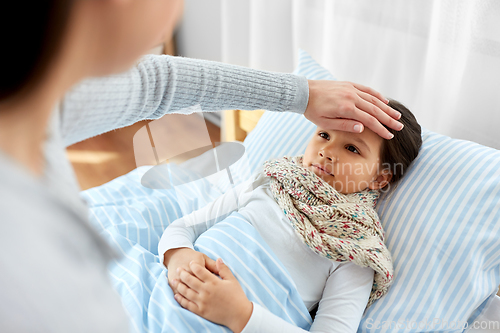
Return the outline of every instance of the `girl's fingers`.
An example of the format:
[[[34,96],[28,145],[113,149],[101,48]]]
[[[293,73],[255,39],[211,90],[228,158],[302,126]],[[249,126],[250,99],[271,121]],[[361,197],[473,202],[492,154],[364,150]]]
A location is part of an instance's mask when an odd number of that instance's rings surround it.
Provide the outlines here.
[[[183,282],[179,281],[177,281],[177,286],[176,284],[177,289],[177,293],[181,295],[185,298],[191,301],[196,301],[198,296],[198,293],[184,284]]]
[[[184,308],[194,313],[197,313],[198,309],[198,306],[193,302],[185,298],[185,297],[178,293],[174,295],[175,300]]]
[[[200,281],[205,282],[211,281],[211,280],[215,278],[215,276],[208,270],[204,267],[193,261],[190,262],[190,267],[193,273]]]
[[[216,262],[218,268],[220,273],[221,278],[224,280],[235,280],[235,278],[230,269],[223,261],[222,258],[218,258]]]
[[[203,282],[201,281],[195,276],[185,270],[181,268],[180,270],[179,268],[179,275],[180,281],[186,285],[188,287],[194,290],[195,291],[199,291],[202,286]],[[179,288],[178,286],[177,289]]]
[[[205,255],[205,267],[210,271],[213,273],[218,275],[219,273],[218,269],[217,268],[216,263],[214,260],[209,257]]]

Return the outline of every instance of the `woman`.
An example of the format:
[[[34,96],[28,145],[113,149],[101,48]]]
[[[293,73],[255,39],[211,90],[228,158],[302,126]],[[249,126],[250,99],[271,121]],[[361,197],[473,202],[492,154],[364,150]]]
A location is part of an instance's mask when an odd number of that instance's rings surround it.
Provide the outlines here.
[[[107,277],[107,262],[116,255],[86,221],[87,211],[78,194],[79,189],[72,169],[65,156],[65,146],[92,136],[148,118],[157,118],[168,112],[178,112],[186,107],[199,104],[204,111],[234,108],[301,112],[311,121],[324,128],[360,132],[365,125],[384,138],[392,137],[383,124],[396,130],[401,129],[398,113],[386,105],[387,100],[378,93],[360,85],[341,82],[310,81],[288,74],[271,73],[209,62],[170,57],[147,56],[137,66],[122,74],[80,82],[86,78],[122,72],[134,64],[138,57],[155,45],[170,37],[182,7],[181,0],[46,0],[27,5],[11,3],[8,14],[23,25],[15,34],[8,19],[0,22],[5,52],[0,55],[4,68],[0,81],[0,265],[0,328],[6,332],[124,332],[128,330],[128,320]]]

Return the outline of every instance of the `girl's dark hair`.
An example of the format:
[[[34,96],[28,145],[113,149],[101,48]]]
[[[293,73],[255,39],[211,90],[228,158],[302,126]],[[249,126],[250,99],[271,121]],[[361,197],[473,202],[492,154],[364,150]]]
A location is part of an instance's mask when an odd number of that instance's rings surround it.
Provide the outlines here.
[[[7,8],[3,8],[3,16],[0,22],[0,32],[2,47],[0,55],[0,62],[2,66],[2,73],[0,77],[0,101],[27,91],[34,87],[44,75],[54,57],[57,52],[65,30],[72,5],[75,0],[38,0],[29,2],[19,1],[9,1]]]
[[[402,116],[399,120],[405,126],[401,131],[397,131],[390,128],[386,127],[395,137],[389,140],[385,140],[382,148],[381,155],[382,167],[385,169],[389,169],[392,173],[391,183],[397,181],[402,178],[408,167],[417,156],[422,144],[421,132],[421,128],[413,114],[402,104],[394,100],[390,99],[389,106],[400,112]]]

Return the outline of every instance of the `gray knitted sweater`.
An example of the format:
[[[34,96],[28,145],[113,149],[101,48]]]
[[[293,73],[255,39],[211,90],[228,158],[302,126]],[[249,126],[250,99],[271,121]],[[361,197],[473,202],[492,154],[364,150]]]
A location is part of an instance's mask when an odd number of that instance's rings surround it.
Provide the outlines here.
[[[24,167],[0,151],[0,291],[0,331],[6,332],[128,332],[128,320],[107,275],[107,263],[117,256],[88,223],[88,209],[79,196],[79,187],[72,168],[66,157],[65,148],[69,145],[114,129],[130,125],[141,120],[158,118],[168,113],[182,113],[187,107],[199,105],[203,111],[214,111],[233,108],[304,112],[308,101],[308,86],[306,78],[287,74],[263,72],[240,67],[206,61],[164,56],[146,56],[132,69],[119,75],[87,80],[72,89],[56,109],[51,119],[45,144],[45,170],[43,178],[36,178]]]

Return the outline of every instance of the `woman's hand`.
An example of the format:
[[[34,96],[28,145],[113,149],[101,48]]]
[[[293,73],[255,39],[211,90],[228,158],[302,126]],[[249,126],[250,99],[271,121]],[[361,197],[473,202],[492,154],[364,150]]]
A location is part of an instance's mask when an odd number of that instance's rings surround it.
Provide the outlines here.
[[[190,266],[190,262],[195,262],[204,267],[208,267],[212,270],[216,269],[215,261],[210,258],[204,254],[196,251],[190,248],[177,248],[168,250],[164,255],[164,264],[167,268],[168,272],[168,282],[174,293],[178,293],[177,289],[171,282],[175,280],[179,280],[179,275],[176,268],[182,268],[188,272],[191,272]]]
[[[215,269],[211,271],[195,262],[190,263],[192,274],[181,268],[179,274],[181,280],[173,282],[179,292],[174,296],[181,306],[202,317],[213,322],[226,326],[234,332],[241,332],[246,325],[251,316],[253,309],[253,304],[249,301],[239,283],[230,270],[219,257],[216,263]],[[218,274],[222,279],[220,279],[212,273]]]
[[[362,132],[365,126],[382,137],[390,140],[394,136],[381,124],[383,124],[395,130],[401,130],[403,125],[395,120],[400,118],[400,113],[387,105],[388,101],[379,93],[368,87],[356,83],[325,80],[309,80],[309,101],[304,116],[323,129],[339,130],[357,133]]]

